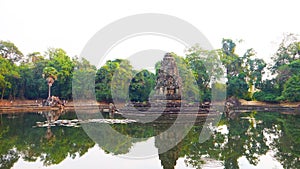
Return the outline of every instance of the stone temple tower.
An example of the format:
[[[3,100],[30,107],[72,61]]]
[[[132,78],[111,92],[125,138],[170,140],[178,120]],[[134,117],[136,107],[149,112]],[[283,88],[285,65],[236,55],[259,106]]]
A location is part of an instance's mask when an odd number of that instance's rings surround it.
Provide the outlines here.
[[[166,53],[163,59],[160,63],[160,67],[157,71],[157,76],[155,89],[153,95],[149,98],[149,102],[145,104],[137,102],[129,103],[120,110],[123,114],[124,117],[132,119],[136,119],[138,121],[147,122],[151,122],[160,118],[161,113],[177,113],[181,110],[182,106],[182,81],[179,75],[179,70],[176,64],[175,58],[169,53]],[[140,112],[147,113],[152,113],[151,116],[138,116],[133,112],[142,113]]]
[[[170,53],[166,53],[162,61],[161,62],[161,66],[159,70],[158,71],[158,75],[157,77],[155,91],[156,89],[155,97],[158,98],[164,98],[167,100],[180,100],[181,96],[181,91],[182,83],[177,66],[175,60],[175,59]]]

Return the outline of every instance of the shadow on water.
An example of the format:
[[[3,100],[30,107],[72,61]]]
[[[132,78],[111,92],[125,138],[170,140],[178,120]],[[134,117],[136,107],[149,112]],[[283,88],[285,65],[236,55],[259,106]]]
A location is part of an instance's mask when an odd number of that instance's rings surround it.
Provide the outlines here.
[[[212,128],[213,134],[205,143],[199,143],[199,137],[203,123],[200,119],[176,146],[165,152],[158,155],[163,169],[173,169],[178,162],[178,158],[184,158],[184,163],[188,166],[199,169],[209,164],[226,168],[239,168],[239,158],[246,158],[249,163],[254,166],[259,163],[259,157],[271,151],[274,158],[285,168],[300,168],[300,116],[296,115],[284,114],[272,112],[254,112],[236,114],[231,120],[223,116],[217,127]],[[77,118],[75,112],[44,112],[40,113],[20,113],[14,114],[14,118],[8,114],[1,114],[0,121],[0,168],[11,168],[21,157],[24,161],[31,162],[35,162],[42,161],[45,166],[48,166],[60,163],[67,158],[72,158],[79,157],[87,153],[87,151],[96,145],[94,141],[90,139],[82,128],[68,125],[60,125],[59,122],[69,122]],[[152,137],[155,137],[155,147],[159,150],[169,143],[172,138],[176,137],[177,132],[165,132],[171,124],[165,123],[109,123],[112,128],[122,134],[128,136],[125,140],[107,140],[97,145],[107,153],[115,155],[123,155],[129,153],[134,144],[138,141],[143,142]],[[36,127],[38,122],[43,122],[44,127]],[[105,116],[108,120],[104,122],[112,122],[113,119],[106,115]],[[107,151],[108,146],[113,151]],[[105,136],[103,139],[110,138]],[[163,134],[158,137],[161,132]]]

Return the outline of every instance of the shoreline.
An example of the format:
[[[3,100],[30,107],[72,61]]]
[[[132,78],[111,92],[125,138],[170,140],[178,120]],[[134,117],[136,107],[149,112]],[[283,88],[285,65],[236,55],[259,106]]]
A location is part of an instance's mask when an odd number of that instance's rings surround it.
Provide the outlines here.
[[[40,100],[20,100],[10,101],[6,100],[0,101],[0,114],[10,113],[19,112],[17,113],[26,112],[32,112],[47,111],[58,110],[62,109],[59,107],[41,106],[42,102],[42,99],[38,99]],[[91,104],[92,103],[88,103],[84,105],[79,106],[80,108],[85,109],[92,109],[90,108],[96,106],[105,108],[108,107],[108,103],[100,102],[94,102]],[[63,109],[64,110],[75,110],[74,104],[73,101],[70,101],[66,103]]]
[[[58,107],[40,106],[41,102],[41,100],[18,100],[14,101],[2,100],[4,101],[0,101],[0,114],[12,113],[17,112],[35,112],[44,111],[59,110],[60,108]],[[233,108],[233,111],[251,111],[255,110],[260,111],[273,111],[277,109],[279,110],[277,111],[291,111],[300,112],[300,102],[296,102],[276,103],[273,104],[264,102],[240,100],[241,104],[241,105]],[[100,108],[101,109],[107,109],[109,105],[109,103],[91,101],[93,102],[87,102],[87,104],[76,106],[76,110],[78,107],[83,110],[88,110],[95,107],[96,106]],[[67,103],[66,103],[63,109],[66,110],[75,110],[74,103],[75,102],[71,101]],[[120,107],[117,104],[116,107]]]

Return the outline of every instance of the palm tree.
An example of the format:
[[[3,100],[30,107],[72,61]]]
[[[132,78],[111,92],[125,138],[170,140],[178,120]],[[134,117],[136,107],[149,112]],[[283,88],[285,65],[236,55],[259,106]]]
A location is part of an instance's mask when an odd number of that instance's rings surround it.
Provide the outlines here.
[[[57,80],[57,76],[58,74],[57,70],[53,67],[46,67],[43,69],[43,73],[42,75],[44,79],[45,77],[49,87],[48,90],[48,100],[51,96],[51,87],[55,80]]]

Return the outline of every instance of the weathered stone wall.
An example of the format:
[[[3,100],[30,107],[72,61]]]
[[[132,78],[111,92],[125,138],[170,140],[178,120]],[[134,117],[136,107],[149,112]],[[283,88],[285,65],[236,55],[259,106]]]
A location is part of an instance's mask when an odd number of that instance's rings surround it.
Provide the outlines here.
[[[158,71],[158,75],[156,83],[156,98],[165,98],[168,100],[180,100],[182,83],[177,66],[175,60],[175,59],[170,53],[166,53],[162,61],[161,62],[161,66],[159,70]]]

